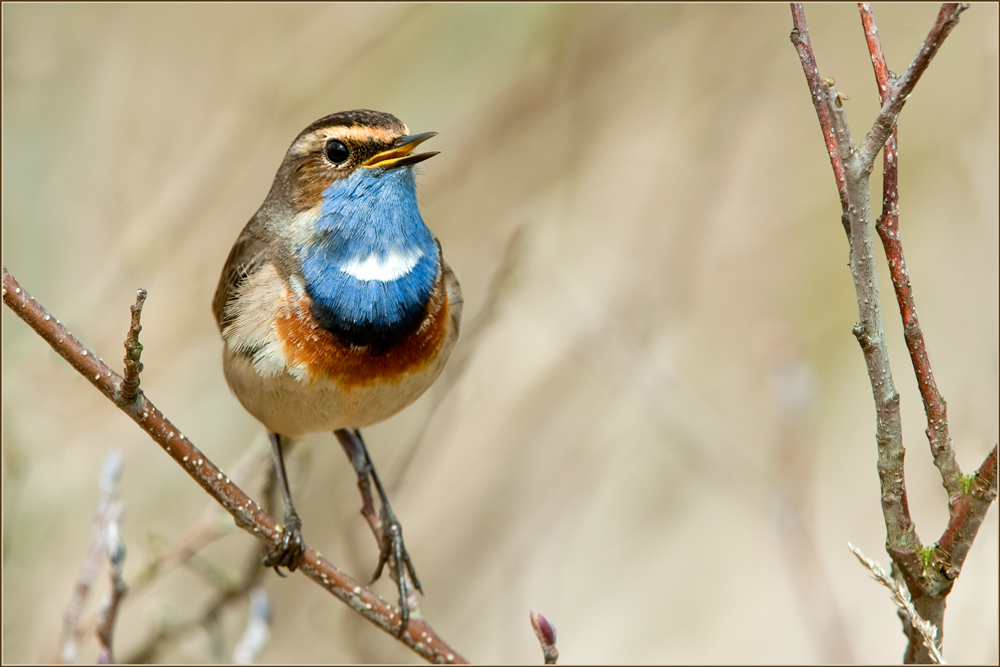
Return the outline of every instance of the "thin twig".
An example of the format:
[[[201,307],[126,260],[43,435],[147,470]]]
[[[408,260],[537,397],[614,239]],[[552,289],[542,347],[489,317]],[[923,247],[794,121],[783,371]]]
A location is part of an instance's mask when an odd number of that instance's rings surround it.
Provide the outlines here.
[[[842,207],[842,225],[850,238],[850,224],[847,212],[848,207],[846,185],[843,162],[837,151],[837,146],[827,105],[824,90],[809,37],[807,24],[802,3],[790,3],[794,26],[790,36],[792,42],[798,52],[824,138],[834,174]]]
[[[126,660],[130,663],[153,663],[165,645],[179,639],[183,634],[203,629],[208,619],[219,616],[225,607],[243,598],[260,580],[267,570],[260,567],[262,549],[255,549],[242,573],[236,582],[217,579],[212,582],[220,588],[215,598],[196,619],[161,626],[142,642]],[[219,504],[209,500],[201,516],[167,548],[161,550],[145,565],[132,584],[134,598],[158,578],[178,564],[192,563],[192,557],[210,543],[232,531],[232,526]],[[275,510],[271,498],[275,481],[272,458],[262,439],[256,439],[234,466],[231,479],[240,486],[249,484],[256,488],[261,481],[266,489],[261,493],[269,514]]]
[[[140,359],[143,347],[137,339],[142,328],[140,323],[141,311],[147,295],[146,290],[141,289],[137,291],[136,305],[130,307],[131,315],[130,328],[125,340],[124,377],[122,384],[122,399],[131,400],[135,398],[140,384],[139,375],[143,369]]]
[[[4,265],[3,270],[3,301],[79,372],[144,430],[200,485],[233,516],[237,526],[257,537],[276,545],[280,542],[281,532],[279,524],[237,486],[178,430],[140,391],[133,401],[118,400],[123,379],[89,351],[18,284]],[[399,614],[397,610],[349,576],[343,573],[311,549],[307,549],[300,570],[369,621],[395,637]],[[425,621],[412,618],[400,640],[428,661],[453,663],[464,662],[463,658],[442,640]]]
[[[861,162],[866,165],[869,171],[878,152],[889,137],[898,115],[922,75],[927,68],[945,39],[958,22],[960,14],[968,8],[968,4],[949,3],[942,5],[935,23],[908,69],[895,85],[882,107],[860,150]]]
[[[891,73],[882,52],[877,26],[876,26],[870,3],[859,3],[859,10],[876,77],[880,95],[880,102],[884,104],[888,98],[893,84]]]

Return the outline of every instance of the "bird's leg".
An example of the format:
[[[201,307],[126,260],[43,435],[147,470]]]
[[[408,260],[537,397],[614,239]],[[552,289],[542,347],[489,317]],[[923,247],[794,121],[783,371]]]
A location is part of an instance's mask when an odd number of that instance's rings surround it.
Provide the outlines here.
[[[354,433],[342,428],[335,433],[356,472],[363,505],[361,513],[368,523],[377,541],[381,544],[382,538],[382,524],[375,510],[369,482],[370,473],[373,468],[368,457],[364,444],[355,437]]]
[[[368,453],[359,430],[339,429],[335,433],[356,471],[363,503],[362,514],[369,524],[379,544],[380,551],[379,562],[370,584],[380,577],[384,567],[391,558],[390,569],[395,577],[400,596],[401,625],[399,631],[400,636],[405,631],[409,618],[410,609],[408,575],[414,587],[422,593],[422,588],[404,544],[401,526],[390,506],[387,496]],[[369,480],[369,476],[374,483],[380,499],[381,512],[376,517]]]
[[[279,576],[284,576],[278,568],[285,567],[290,571],[296,570],[303,559],[305,548],[301,532],[301,521],[293,505],[284,462],[280,434],[268,432],[272,448],[272,456],[278,484],[282,494],[285,511],[282,542],[276,547],[268,546],[267,554],[262,560],[262,564],[267,567],[273,567]]]

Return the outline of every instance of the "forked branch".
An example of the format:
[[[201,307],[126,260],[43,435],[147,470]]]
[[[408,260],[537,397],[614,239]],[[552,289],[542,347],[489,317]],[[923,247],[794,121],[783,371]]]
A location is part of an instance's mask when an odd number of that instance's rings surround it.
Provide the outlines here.
[[[876,439],[883,514],[887,531],[887,549],[904,580],[919,616],[938,628],[937,642],[941,641],[945,602],[989,507],[997,493],[997,447],[990,451],[976,475],[964,477],[958,465],[948,429],[945,403],[934,380],[899,237],[897,116],[920,78],[968,5],[944,4],[918,53],[903,76],[896,80],[890,72],[883,55],[870,5],[860,4],[860,12],[883,106],[860,148],[853,143],[841,95],[832,79],[821,79],[812,50],[802,5],[792,4],[793,29],[791,39],[798,52],[830,156],[842,206],[842,219],[850,240],[852,270],[860,318],[853,328],[864,355],[877,411]],[[905,485],[899,398],[892,380],[880,306],[871,224],[869,178],[875,156],[884,146],[883,209],[876,227],[886,253],[904,327],[904,335],[926,412],[931,452],[949,496],[950,522],[936,546],[923,548],[910,516]],[[926,647],[911,623],[907,628],[910,642],[905,658],[907,662],[928,662],[941,645]]]

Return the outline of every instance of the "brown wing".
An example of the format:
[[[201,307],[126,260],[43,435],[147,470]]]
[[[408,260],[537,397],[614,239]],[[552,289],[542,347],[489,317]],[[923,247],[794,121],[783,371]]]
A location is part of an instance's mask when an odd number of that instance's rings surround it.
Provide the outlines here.
[[[252,221],[244,229],[234,245],[223,268],[211,308],[221,332],[225,324],[225,306],[235,293],[236,289],[248,278],[256,272],[264,264],[268,254],[268,245],[257,233],[259,226]]]
[[[451,268],[443,259],[443,254],[441,259],[443,270],[443,278],[445,287],[449,297],[451,318],[456,337],[459,334],[464,301],[458,280]]]

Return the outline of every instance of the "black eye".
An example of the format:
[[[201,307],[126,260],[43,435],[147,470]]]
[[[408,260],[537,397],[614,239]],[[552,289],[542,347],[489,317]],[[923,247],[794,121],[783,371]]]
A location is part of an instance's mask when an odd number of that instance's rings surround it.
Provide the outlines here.
[[[339,140],[331,140],[326,145],[325,150],[325,154],[328,160],[335,165],[340,165],[347,161],[350,155],[348,148]]]

